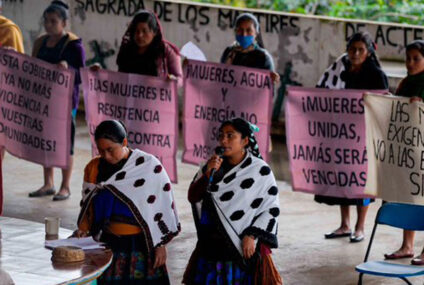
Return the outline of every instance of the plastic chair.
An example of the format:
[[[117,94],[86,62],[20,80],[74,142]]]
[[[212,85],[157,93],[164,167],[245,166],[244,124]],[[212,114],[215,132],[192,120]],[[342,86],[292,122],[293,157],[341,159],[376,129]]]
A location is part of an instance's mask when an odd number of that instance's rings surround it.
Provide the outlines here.
[[[424,267],[411,265],[397,264],[381,261],[367,261],[378,224],[382,224],[404,229],[404,230],[423,231],[424,229],[424,206],[395,203],[385,203],[380,208],[377,215],[363,264],[356,265],[356,271],[360,272],[359,277],[358,284],[362,284],[362,279],[364,274],[376,275],[379,276],[400,278],[408,284],[413,284],[406,278],[409,277],[424,275]]]

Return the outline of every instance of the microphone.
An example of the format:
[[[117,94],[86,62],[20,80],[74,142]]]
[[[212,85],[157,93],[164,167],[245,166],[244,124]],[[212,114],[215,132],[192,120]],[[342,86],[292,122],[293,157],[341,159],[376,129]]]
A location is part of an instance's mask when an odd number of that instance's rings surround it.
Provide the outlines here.
[[[225,151],[225,148],[221,146],[217,146],[215,149],[215,154],[219,156],[221,158]],[[213,168],[210,175],[209,180],[209,184],[211,184],[213,179],[214,173],[215,175],[216,170],[217,169]]]

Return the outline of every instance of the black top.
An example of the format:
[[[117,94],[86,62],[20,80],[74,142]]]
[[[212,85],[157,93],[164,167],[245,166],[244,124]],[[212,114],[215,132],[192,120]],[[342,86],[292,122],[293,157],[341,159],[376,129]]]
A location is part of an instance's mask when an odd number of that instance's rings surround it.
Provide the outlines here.
[[[271,56],[267,50],[260,47],[256,45],[254,50],[247,52],[236,51],[237,46],[230,46],[225,49],[221,57],[221,63],[225,63],[231,52],[234,52],[234,58],[232,62],[233,66],[234,65],[249,67],[253,68],[264,69],[274,71],[274,65],[273,60]]]
[[[98,168],[98,173],[97,177],[96,182],[97,183],[103,182],[107,180],[114,174],[121,170],[130,157],[132,153],[131,149],[130,152],[127,158],[121,160],[117,163],[116,164],[112,164],[108,163],[105,159],[101,158],[100,157]]]
[[[399,85],[397,90],[396,91],[396,95],[407,97],[419,97],[423,99],[424,99],[424,72],[414,75],[409,75],[403,79]]]
[[[65,35],[60,39],[54,47],[47,47],[47,43],[48,37],[46,37],[41,46],[37,56],[38,58],[53,64],[59,63],[62,59],[62,52],[65,44],[69,36],[70,35]]]
[[[119,72],[153,76],[158,76],[157,66],[155,58],[151,52],[146,52],[142,54],[139,54],[135,51],[131,60],[127,60],[117,67]]]
[[[382,71],[380,67],[370,60],[366,60],[363,64],[359,72],[352,72],[348,71],[350,68],[350,63],[349,61],[345,64],[346,70],[342,72],[340,76],[342,80],[346,82],[345,85],[345,89],[360,89],[381,90],[388,89],[388,80],[386,74]]]
[[[52,64],[56,64],[63,60],[67,62],[69,68],[74,70],[75,74],[74,87],[72,97],[72,109],[74,110],[78,107],[79,101],[79,85],[82,81],[81,79],[80,68],[85,67],[85,52],[82,43],[81,39],[69,40],[70,35],[66,34],[60,39],[54,47],[47,47],[47,42],[50,36],[46,36],[42,41],[36,57]]]
[[[224,261],[235,260],[237,255],[237,250],[233,245],[224,228],[219,218],[216,208],[213,203],[214,203],[210,194],[206,192],[203,198],[203,200],[200,220],[198,222],[198,236],[199,240],[198,242],[200,253],[201,255],[209,260]],[[215,174],[212,184],[218,183],[234,166],[230,165],[225,158],[220,168]],[[206,165],[202,171],[206,172]]]

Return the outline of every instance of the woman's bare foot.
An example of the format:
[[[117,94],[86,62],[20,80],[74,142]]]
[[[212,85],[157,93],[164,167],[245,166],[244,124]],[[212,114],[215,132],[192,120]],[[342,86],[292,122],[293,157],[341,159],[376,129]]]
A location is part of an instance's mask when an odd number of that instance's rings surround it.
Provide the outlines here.
[[[364,229],[355,229],[355,231],[353,235],[356,236],[364,236]]]

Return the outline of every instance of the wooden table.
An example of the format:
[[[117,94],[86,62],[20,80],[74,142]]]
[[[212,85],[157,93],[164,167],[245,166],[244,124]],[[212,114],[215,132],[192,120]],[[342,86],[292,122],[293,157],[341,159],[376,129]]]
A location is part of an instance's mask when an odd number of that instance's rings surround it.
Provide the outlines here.
[[[63,264],[54,264],[51,260],[51,255],[52,251],[44,247],[45,237],[45,228],[44,224],[14,218],[0,217],[0,268],[10,275],[16,285],[27,284],[85,284],[90,282],[97,278],[110,264],[112,260],[112,251],[101,249],[85,251],[86,257],[84,262]],[[59,238],[66,238],[73,232],[66,229],[60,228],[59,233]]]

